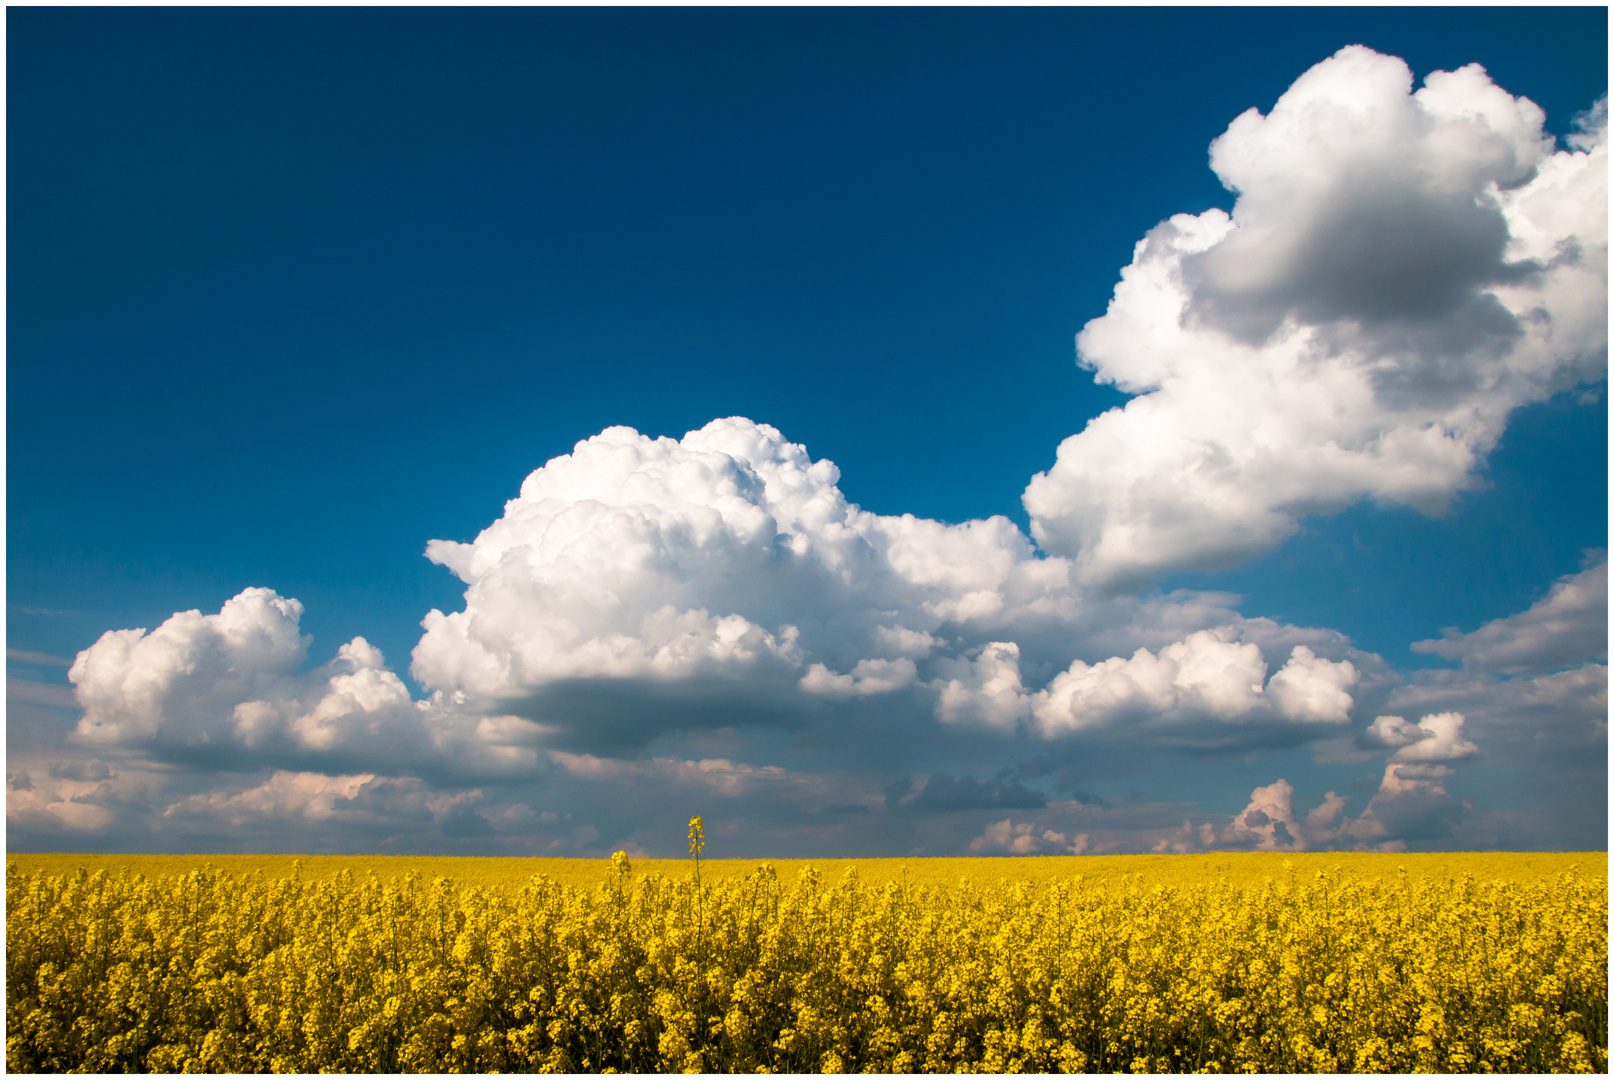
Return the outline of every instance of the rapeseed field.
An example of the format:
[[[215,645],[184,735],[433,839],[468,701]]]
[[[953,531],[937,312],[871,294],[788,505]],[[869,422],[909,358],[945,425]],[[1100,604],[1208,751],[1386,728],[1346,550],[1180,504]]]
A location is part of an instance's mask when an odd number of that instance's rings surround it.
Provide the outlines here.
[[[632,861],[620,853],[610,861],[240,856],[10,856],[7,861],[7,1068],[13,1071],[580,1071],[1607,1072],[1607,855],[1242,855],[812,861]]]

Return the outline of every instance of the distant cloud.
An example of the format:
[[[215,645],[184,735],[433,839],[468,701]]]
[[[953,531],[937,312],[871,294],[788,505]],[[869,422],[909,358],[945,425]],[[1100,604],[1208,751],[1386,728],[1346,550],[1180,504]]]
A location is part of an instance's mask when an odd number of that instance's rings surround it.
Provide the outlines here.
[[[1353,818],[1346,813],[1347,798],[1329,790],[1321,803],[1299,818],[1293,804],[1293,787],[1284,779],[1253,790],[1247,806],[1219,831],[1205,824],[1196,834],[1185,827],[1182,835],[1159,850],[1252,850],[1271,851],[1354,850],[1407,851],[1408,842],[1448,837],[1466,810],[1449,795],[1442,783],[1453,771],[1442,764],[1393,762],[1387,765],[1380,786],[1360,815]]]
[[[40,652],[18,649],[6,648],[6,660],[37,666],[66,667],[72,665],[73,660]]]
[[[1386,768],[1379,788],[1359,818],[1344,822],[1339,835],[1357,841],[1358,846],[1383,850],[1407,850],[1408,842],[1443,838],[1452,835],[1456,824],[1464,817],[1466,808],[1451,797],[1443,783],[1454,772],[1448,766],[1436,764],[1406,764],[1392,761]]]
[[[1449,629],[1442,639],[1415,644],[1413,649],[1462,660],[1462,670],[1426,670],[1411,673],[1385,700],[1385,714],[1374,721],[1360,741],[1364,747],[1397,747],[1387,767],[1384,791],[1386,803],[1395,798],[1403,805],[1438,809],[1443,765],[1415,766],[1477,755],[1484,763],[1509,769],[1533,795],[1531,811],[1497,823],[1511,846],[1603,848],[1607,841],[1608,667],[1601,659],[1607,656],[1607,567],[1599,552],[1596,564],[1559,580],[1544,598],[1523,612],[1493,621],[1466,635]],[[1415,731],[1400,715],[1425,715]],[[1449,826],[1458,819],[1454,811],[1441,819]],[[1380,819],[1395,816],[1386,809]]]
[[[1174,216],[1142,239],[1105,315],[1089,323],[1077,338],[1081,361],[1100,379],[1137,396],[1064,441],[1053,468],[1033,478],[1023,497],[1036,539],[1049,551],[1072,557],[1079,581],[1123,587],[1173,569],[1221,569],[1278,544],[1310,513],[1329,513],[1364,498],[1436,512],[1475,482],[1475,470],[1499,439],[1513,408],[1606,376],[1607,178],[1606,108],[1588,118],[1568,150],[1555,152],[1538,107],[1495,86],[1478,65],[1431,74],[1416,93],[1404,62],[1352,45],[1303,74],[1266,116],[1250,109],[1211,145],[1211,165],[1237,198],[1233,211]]]
[[[337,775],[277,770],[265,782],[248,788],[211,790],[168,805],[162,812],[162,825],[171,831],[188,832],[223,822],[258,842],[296,830],[332,838],[364,838],[371,844],[396,833],[432,831],[448,835],[471,836],[493,831],[477,829],[464,815],[483,797],[479,790],[439,792],[415,777],[379,777],[373,774]]]
[[[1458,714],[1464,717],[1462,738],[1476,745],[1481,762],[1513,771],[1521,783],[1534,790],[1535,807],[1555,819],[1549,830],[1515,842],[1558,847],[1599,848],[1607,843],[1608,670],[1605,664],[1585,663],[1564,671],[1507,678],[1485,671],[1415,671],[1388,696],[1386,709],[1396,715]],[[1391,759],[1405,761],[1424,744],[1420,740]]]
[[[1557,670],[1591,659],[1606,659],[1608,639],[1608,570],[1605,556],[1590,568],[1558,580],[1547,596],[1522,613],[1494,620],[1467,635],[1454,628],[1444,629],[1442,639],[1414,642],[1413,651],[1461,661],[1465,668],[1513,674]]]
[[[60,708],[75,709],[79,707],[71,688],[57,685],[40,683],[27,680],[8,678],[6,682],[6,693],[8,701],[15,700]]]
[[[1048,854],[1084,854],[1089,848],[1089,837],[1085,834],[1079,834],[1073,838],[1050,829],[1039,830],[1030,822],[1013,823],[1010,818],[987,825],[982,835],[971,841],[967,850],[970,855],[1010,854],[1015,855]]]

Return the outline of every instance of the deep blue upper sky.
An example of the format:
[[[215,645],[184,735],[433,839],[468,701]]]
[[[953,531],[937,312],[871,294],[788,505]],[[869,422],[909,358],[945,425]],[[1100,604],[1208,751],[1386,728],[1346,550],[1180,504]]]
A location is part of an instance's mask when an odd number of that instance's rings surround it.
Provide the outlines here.
[[[1405,58],[1418,75],[1479,60],[1499,85],[1541,104],[1555,133],[1606,89],[1606,9],[1248,10],[175,10],[22,8],[8,11],[8,635],[11,646],[71,656],[109,628],[148,625],[258,583],[304,600],[318,655],[359,633],[403,672],[427,608],[457,609],[462,586],[419,554],[428,538],[471,539],[537,465],[613,423],[674,436],[731,413],[767,422],[842,468],[842,489],[868,509],[958,520],[1002,512],[1025,524],[1019,493],[1064,437],[1122,397],[1075,367],[1072,335],[1104,306],[1137,238],[1169,214],[1232,204],[1206,163],[1206,145],[1247,107],[1267,108],[1306,67],[1354,41]],[[1523,609],[1607,536],[1606,475],[1606,410],[1559,401],[1524,410],[1490,463],[1491,489],[1464,496],[1445,520],[1360,505],[1234,572],[1165,581],[1246,593],[1245,612],[1341,629],[1404,668],[1437,661],[1407,653],[1407,642]]]

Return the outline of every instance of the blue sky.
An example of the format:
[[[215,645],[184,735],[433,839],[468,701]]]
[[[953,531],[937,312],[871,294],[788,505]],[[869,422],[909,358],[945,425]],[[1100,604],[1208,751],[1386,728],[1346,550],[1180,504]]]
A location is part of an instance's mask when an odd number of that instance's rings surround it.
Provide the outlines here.
[[[1605,10],[443,11],[19,9],[8,14],[8,843],[14,848],[675,852],[680,820],[702,810],[732,854],[886,854],[1268,846],[1606,847],[1606,394],[1606,223],[1532,209],[1528,193],[1565,168],[1606,177],[1592,107],[1607,92]],[[755,523],[673,486],[647,496],[643,478],[693,464],[662,443],[626,488],[580,456],[549,497],[658,508],[631,526],[594,519],[579,551],[628,560],[651,528],[667,560],[654,575],[602,566],[471,584],[421,555],[429,541],[477,542],[533,471],[614,425],[674,440],[724,417],[747,417],[840,473],[786,472],[864,510],[865,572],[845,593],[747,561]],[[107,632],[210,616],[250,587],[297,599],[305,652],[219,653],[223,623],[174,624],[184,674],[150,648],[68,666]],[[1483,64],[1426,101],[1375,90],[1435,135],[1350,128],[1297,106],[1284,135],[1274,106],[1311,70],[1340,102],[1394,78],[1397,57],[1412,78]],[[1154,301],[1115,293],[1136,245],[1171,216],[1233,212],[1231,237],[1159,241],[1163,271],[1185,282],[1184,343],[1147,343]],[[1269,364],[1303,337],[1327,376],[1365,391],[1332,434],[1301,418],[1315,397],[1291,380],[1218,400],[1217,364]],[[1242,463],[1216,485],[1174,486],[1182,431]],[[759,504],[820,573],[839,541],[767,498]],[[1253,663],[1257,696],[1217,698],[1183,672]],[[423,616],[464,612],[497,680]],[[1250,108],[1276,119],[1221,143],[1240,206],[1206,152]],[[900,514],[955,525],[1002,514],[1002,528],[900,535]],[[290,615],[255,600],[238,610],[271,641]],[[539,552],[550,506],[498,548]],[[1343,149],[1315,185],[1295,143]],[[1089,421],[1145,397],[1117,434],[1103,445]],[[1437,429],[1450,437],[1425,455],[1384,437]],[[1181,347],[1189,367],[1160,376],[1142,358]],[[754,464],[731,432],[698,452]],[[1173,691],[1141,689],[1140,647]],[[1411,647],[1507,618],[1487,638]],[[358,635],[385,658],[355,657],[324,667]],[[710,650],[676,663],[658,633]],[[332,679],[368,680],[374,694],[335,698]],[[1078,365],[1073,339],[1112,308]],[[1460,117],[1489,101],[1484,137]],[[894,626],[937,643],[894,645]]]

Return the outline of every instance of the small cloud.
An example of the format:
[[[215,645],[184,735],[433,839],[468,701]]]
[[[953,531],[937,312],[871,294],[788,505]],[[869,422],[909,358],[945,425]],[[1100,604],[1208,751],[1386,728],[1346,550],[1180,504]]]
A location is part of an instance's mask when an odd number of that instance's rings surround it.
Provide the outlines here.
[[[1377,717],[1366,733],[1368,740],[1380,746],[1396,749],[1390,760],[1394,762],[1437,761],[1450,761],[1473,755],[1478,749],[1475,744],[1463,738],[1461,732],[1466,719],[1462,713],[1448,712],[1425,716],[1415,725],[1398,716],[1386,715]]]
[[[1090,847],[1088,834],[1079,834],[1073,837],[1048,829],[1039,830],[1033,823],[1025,822],[1014,824],[1011,819],[1005,819],[987,826],[981,835],[970,842],[968,850],[971,855],[991,855],[1084,854]]]
[[[68,667],[74,662],[70,659],[64,658],[45,653],[19,649],[7,648],[6,653],[7,660],[35,666]]]

